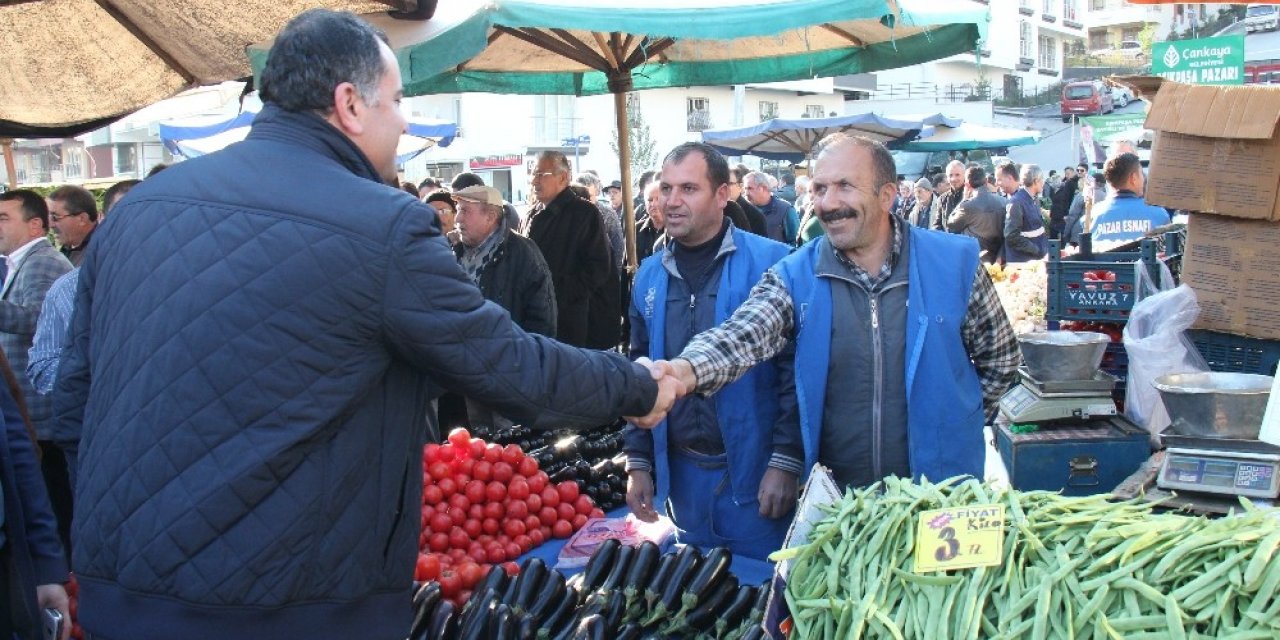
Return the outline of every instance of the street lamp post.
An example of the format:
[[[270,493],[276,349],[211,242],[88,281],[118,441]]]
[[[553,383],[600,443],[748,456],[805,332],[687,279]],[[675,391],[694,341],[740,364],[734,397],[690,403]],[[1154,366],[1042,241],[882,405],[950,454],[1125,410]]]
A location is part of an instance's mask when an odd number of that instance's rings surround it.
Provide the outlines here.
[[[583,135],[562,139],[561,145],[565,147],[573,147],[575,155],[574,164],[574,173],[580,172],[580,148],[585,145],[589,147],[591,140],[590,135]]]

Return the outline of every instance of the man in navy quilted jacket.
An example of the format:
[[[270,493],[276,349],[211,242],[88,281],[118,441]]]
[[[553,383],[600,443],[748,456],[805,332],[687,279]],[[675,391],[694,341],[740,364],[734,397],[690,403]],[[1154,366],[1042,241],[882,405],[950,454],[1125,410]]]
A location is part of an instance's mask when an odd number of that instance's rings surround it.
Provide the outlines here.
[[[619,355],[581,350],[521,331],[501,308],[485,300],[458,265],[429,206],[386,184],[394,178],[396,144],[404,129],[399,68],[384,35],[350,14],[311,10],[280,32],[259,83],[264,105],[246,141],[172,167],[135,188],[97,233],[83,263],[68,349],[56,388],[59,432],[81,441],[72,562],[81,586],[81,623],[97,640],[214,639],[403,640],[409,627],[422,489],[422,445],[439,435],[427,412],[431,398],[448,389],[478,399],[520,422],[539,427],[586,427],[624,415],[640,415],[640,425],[653,425],[674,400],[675,379],[659,379]]]

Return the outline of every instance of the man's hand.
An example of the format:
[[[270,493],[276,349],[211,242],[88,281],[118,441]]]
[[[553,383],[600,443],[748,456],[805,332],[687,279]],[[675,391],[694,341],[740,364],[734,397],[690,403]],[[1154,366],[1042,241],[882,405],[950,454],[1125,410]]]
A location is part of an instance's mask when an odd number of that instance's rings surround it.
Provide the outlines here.
[[[631,470],[628,475],[628,481],[626,499],[629,508],[636,517],[642,521],[651,523],[658,521],[658,515],[653,504],[655,490],[652,477],[649,471],[639,470]]]
[[[38,605],[41,610],[48,608],[58,609],[62,614],[64,623],[62,627],[62,632],[59,640],[70,640],[71,622],[68,596],[62,584],[46,584],[37,586],[36,590]]]
[[[672,370],[666,361],[652,362],[648,358],[638,358],[636,363],[646,367],[658,385],[658,392],[654,406],[646,416],[634,417],[630,416],[626,417],[629,422],[639,428],[650,429],[656,426],[664,419],[676,400],[686,395],[685,386],[682,382],[668,372]]]
[[[781,518],[791,512],[796,505],[798,493],[798,479],[795,474],[775,468],[769,467],[761,480],[758,492],[758,500],[760,504],[759,514],[764,518],[775,519]]]
[[[659,373],[666,376],[670,376],[680,381],[683,388],[681,396],[695,392],[697,381],[692,366],[689,361],[679,358],[668,360],[651,361],[643,357],[636,360],[637,364],[641,364],[649,368],[656,380]]]

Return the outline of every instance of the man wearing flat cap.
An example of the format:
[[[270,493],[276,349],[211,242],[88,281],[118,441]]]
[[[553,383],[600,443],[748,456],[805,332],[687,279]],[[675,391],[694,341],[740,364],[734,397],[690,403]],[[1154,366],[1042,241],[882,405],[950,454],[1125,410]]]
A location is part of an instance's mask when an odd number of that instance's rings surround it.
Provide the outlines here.
[[[914,184],[915,205],[905,216],[910,223],[921,228],[933,228],[932,224],[937,216],[939,199],[935,197],[931,181],[927,178],[921,177]]]
[[[556,335],[557,310],[551,274],[541,252],[533,241],[511,231],[503,222],[503,202],[500,192],[490,186],[472,185],[452,194],[457,206],[456,224],[462,238],[453,248],[465,273],[480,289],[484,298],[506,309],[515,323],[526,331],[552,337]],[[512,425],[511,421],[493,412],[491,408],[469,398],[466,402],[470,426],[506,427]]]

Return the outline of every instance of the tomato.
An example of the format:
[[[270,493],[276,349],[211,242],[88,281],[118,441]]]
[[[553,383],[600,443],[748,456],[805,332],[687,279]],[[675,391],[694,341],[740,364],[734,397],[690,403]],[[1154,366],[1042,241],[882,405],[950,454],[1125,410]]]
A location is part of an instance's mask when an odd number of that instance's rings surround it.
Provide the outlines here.
[[[502,446],[490,442],[486,447],[484,455],[484,460],[492,464],[502,460]]]
[[[550,539],[552,536],[552,527],[544,525],[539,528],[542,534],[544,539]]]
[[[540,470],[528,479],[531,492],[536,493],[540,493],[549,483],[549,478],[545,471]]]
[[[465,428],[459,427],[450,431],[447,437],[449,443],[459,448],[469,449],[471,437],[468,431]]]
[[[483,532],[492,535],[496,534],[500,530],[500,526],[498,520],[493,518],[486,518],[482,523],[482,528]]]
[[[530,512],[535,513],[541,509],[543,505],[541,497],[538,493],[531,493],[526,502],[528,508]]]
[[[525,523],[521,520],[516,520],[508,520],[503,523],[503,530],[506,535],[512,538],[519,536],[524,535],[526,531]]]
[[[545,487],[540,493],[542,500],[544,506],[555,507],[561,503],[560,495],[557,489],[553,487]],[[450,495],[447,491],[445,495]]]
[[[452,520],[448,514],[443,512],[437,512],[430,518],[430,527],[433,532],[438,533],[447,533],[453,526]]]
[[[578,484],[573,481],[563,481],[556,486],[562,502],[568,503],[572,503],[578,498],[580,491]]]
[[[541,528],[543,526],[540,518],[538,514],[531,514],[525,517],[524,522],[526,526],[526,532]]]
[[[451,560],[452,564],[456,565],[462,561],[467,557],[465,549],[455,548],[451,548],[446,552]]]
[[[449,538],[447,533],[442,533],[438,532],[432,534],[428,540],[428,547],[432,552],[442,553],[448,550],[449,546]]]
[[[435,484],[424,487],[423,494],[424,503],[430,505],[436,505],[441,503],[444,499],[443,492]]]
[[[481,519],[469,517],[463,524],[462,528],[469,538],[473,539],[482,534],[482,528]]]
[[[530,494],[529,487],[527,481],[520,476],[516,476],[508,485],[508,496],[514,500],[526,500]]]
[[[505,507],[506,517],[518,520],[523,520],[529,514],[527,504],[522,500],[508,500]]]
[[[519,565],[514,562],[507,562],[502,565],[503,570],[506,572],[509,577],[515,577],[519,572]]]
[[[450,477],[446,477],[437,481],[436,485],[440,488],[445,498],[448,498],[457,492],[458,488],[457,482]],[[544,503],[545,501],[545,495],[544,497]]]
[[[459,607],[467,602],[471,598],[473,591],[468,589],[464,589],[458,596],[455,603],[455,607]]]
[[[483,577],[484,573],[478,564],[471,562],[466,562],[460,566],[458,572],[461,578],[464,589],[470,589],[476,585]]]
[[[449,443],[445,443],[440,446],[437,455],[437,460],[446,463],[452,463],[456,458],[455,447]]]
[[[434,580],[439,576],[441,566],[438,558],[433,554],[419,553],[415,571],[415,580],[424,582]]]
[[[486,498],[491,502],[496,502],[500,503],[506,496],[506,487],[501,481],[493,480],[486,487]]]
[[[503,483],[507,483],[511,481],[514,475],[514,469],[512,465],[504,461],[502,462],[494,463],[492,472],[493,480]]]
[[[518,558],[522,553],[520,545],[512,541],[505,544],[505,552],[508,558]]]
[[[588,521],[588,515],[579,513],[572,517],[571,521],[573,529],[576,531],[582,528]]]
[[[474,543],[469,549],[468,556],[476,562],[484,564],[488,562],[487,553],[483,546]]]
[[[472,504],[468,509],[467,513],[468,515],[468,519],[480,520],[484,518],[484,506],[481,504]]]
[[[465,494],[460,492],[461,493],[456,493],[449,497],[448,502],[449,506],[461,509],[465,511],[470,508],[471,502]]]
[[[589,515],[590,519],[604,518],[605,516],[604,512],[598,508],[594,508]]]
[[[577,513],[587,515],[589,515],[595,507],[590,497],[584,494],[579,496],[574,502],[574,507]]]
[[[505,513],[505,508],[501,502],[488,502],[484,504],[483,511],[483,517],[487,518],[500,519],[504,517]]]
[[[449,546],[455,549],[465,549],[471,546],[471,536],[467,535],[467,532],[462,530],[462,527],[455,527],[449,530]]]
[[[452,599],[461,593],[461,579],[453,569],[444,569],[440,574],[438,582],[440,583],[441,595],[445,598]]]
[[[451,470],[448,464],[436,461],[430,464],[428,467],[427,471],[433,480],[438,481],[451,475]]]
[[[437,460],[438,458],[438,452],[440,445],[435,443],[429,443],[424,448],[423,461],[428,464]]]
[[[461,527],[469,517],[465,510],[454,507],[450,507],[447,513],[455,527]]]
[[[496,564],[504,562],[508,559],[503,548],[496,546],[494,547],[490,547],[486,552],[487,561],[491,564]]]
[[[485,482],[479,479],[474,479],[466,484],[464,490],[464,494],[471,504],[482,504],[485,499]]]
[[[527,536],[531,539],[533,546],[539,546],[544,543],[546,539],[540,528],[534,528],[528,530]]]
[[[562,539],[568,537],[573,533],[573,529],[571,523],[563,520],[559,520],[553,525],[552,530],[554,537]]]
[[[454,476],[456,481],[463,485],[470,480],[473,471],[474,465],[476,461],[469,457],[465,457],[457,462],[457,475]]]
[[[550,507],[543,507],[539,513],[539,519],[542,525],[548,526],[552,526],[559,520],[556,508]]]
[[[477,439],[473,439],[469,444],[469,448],[470,458],[474,460],[482,460],[485,452],[486,444],[483,440]]]
[[[534,458],[526,457],[520,461],[517,467],[517,472],[526,478],[531,477],[537,473],[539,469],[537,461]]]
[[[472,476],[476,481],[487,482],[492,479],[492,464],[486,460],[482,460],[475,463],[472,470]]]
[[[526,535],[514,536],[513,540],[519,547],[522,553],[526,553],[534,547],[531,536]]]
[[[573,505],[569,503],[563,502],[556,507],[557,516],[561,520],[571,520],[577,514]]]

